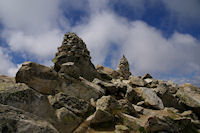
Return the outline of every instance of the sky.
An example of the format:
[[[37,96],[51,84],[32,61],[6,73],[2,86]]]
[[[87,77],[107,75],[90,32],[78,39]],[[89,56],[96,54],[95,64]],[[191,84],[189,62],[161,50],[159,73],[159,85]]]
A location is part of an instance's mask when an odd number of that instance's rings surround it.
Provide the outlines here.
[[[0,0],[0,74],[14,76],[24,61],[33,61],[48,66],[54,65],[51,61],[57,51],[57,47],[61,45],[64,34],[68,32],[74,32],[83,39],[91,53],[92,61],[95,65],[100,64],[111,68],[115,70],[123,53],[127,58],[130,65],[130,69],[133,75],[139,76],[149,72],[155,78],[166,80],[171,80],[179,84],[187,82],[200,87],[200,1],[198,0],[110,0]]]

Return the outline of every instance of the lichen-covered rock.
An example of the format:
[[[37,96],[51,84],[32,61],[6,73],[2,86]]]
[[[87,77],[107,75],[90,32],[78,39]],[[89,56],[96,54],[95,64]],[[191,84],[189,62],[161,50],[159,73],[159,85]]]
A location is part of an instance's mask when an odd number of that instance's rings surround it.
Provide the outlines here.
[[[57,73],[51,69],[45,66],[38,64],[37,64],[33,62],[26,62],[22,64],[22,66],[19,70],[16,75],[16,82],[19,83],[24,83],[30,87],[41,93],[46,94],[54,94],[58,91],[59,87],[58,87],[60,82],[59,81]]]
[[[190,84],[182,84],[184,85],[179,86],[179,90],[177,91],[176,95],[180,100],[180,102],[184,105],[186,109],[190,109],[194,111],[200,119],[200,89]]]
[[[96,68],[98,73],[99,73],[101,80],[105,80],[103,81],[108,80],[110,80],[119,78],[120,75],[121,74],[116,71],[111,69],[112,68],[105,67],[101,65],[97,65]]]
[[[164,109],[164,106],[162,100],[158,97],[154,91],[148,88],[142,87],[137,87],[135,88],[128,88],[126,96],[128,100],[134,104],[137,102],[144,100],[144,105],[150,107],[157,109]]]
[[[59,93],[54,96],[50,96],[48,97],[49,99],[50,104],[56,108],[58,108],[58,109],[62,107],[64,107],[72,112],[78,116],[82,118],[85,118],[92,114],[95,110],[93,106],[91,105],[90,104],[90,103],[85,101],[81,99],[79,99],[73,96],[70,96],[66,94],[62,93]]]
[[[80,38],[74,33],[68,33],[64,35],[64,39],[61,46],[58,48],[58,52],[57,52],[53,61],[55,63],[54,67],[55,71],[59,72],[60,73],[72,73],[68,71],[72,71],[70,69],[66,68],[66,70],[60,69],[63,67],[62,65],[69,62],[73,62],[74,64],[74,69],[75,67],[78,68],[73,70],[76,71],[75,73],[90,81],[91,81],[95,78],[98,77],[98,74],[94,66],[91,61],[90,53],[87,48],[86,45],[81,38]]]
[[[43,133],[59,133],[50,123],[36,116],[29,113],[23,111],[19,109],[6,105],[4,105],[0,104],[0,132],[5,133]]]
[[[127,87],[124,83],[119,80],[114,79],[109,82],[101,81],[103,80],[97,79],[96,78],[93,80],[93,84],[94,83],[98,85],[105,90],[105,95],[110,95],[116,98],[117,99],[121,99],[125,97],[126,89]]]
[[[105,91],[99,86],[91,82],[88,82],[90,81],[83,79],[85,78],[80,78],[80,80],[74,80],[69,83],[68,82],[70,80],[66,80],[68,81],[66,82],[62,82],[62,85],[59,87],[62,88],[62,92],[69,95],[74,96],[81,99],[88,101],[92,98],[95,100],[99,98],[105,94]]]
[[[90,125],[90,127],[95,128],[106,128],[112,126],[114,122],[114,116],[111,114],[109,112],[98,109],[97,109],[95,113],[88,118],[87,121],[89,121]]]
[[[96,110],[100,109],[101,110],[109,112],[112,114],[118,113],[122,107],[118,102],[116,99],[111,96],[105,96],[101,97],[101,98],[97,100],[96,105]]]
[[[145,82],[146,81],[138,77],[135,77],[131,76],[128,82],[128,84],[129,84],[133,87],[144,87],[148,84]]]
[[[131,130],[127,127],[123,125],[116,125],[115,128],[115,133],[129,133],[130,131]]]
[[[56,110],[56,115],[59,121],[59,122],[63,123],[63,129],[62,129],[64,133],[71,133],[74,129],[78,127],[79,124],[83,121],[82,118],[79,117],[66,108],[64,107],[61,108]]]
[[[117,72],[119,72],[121,77],[125,78],[123,79],[128,79],[131,74],[131,72],[129,70],[129,65],[128,61],[124,55],[123,56],[120,60],[120,62],[117,68]]]

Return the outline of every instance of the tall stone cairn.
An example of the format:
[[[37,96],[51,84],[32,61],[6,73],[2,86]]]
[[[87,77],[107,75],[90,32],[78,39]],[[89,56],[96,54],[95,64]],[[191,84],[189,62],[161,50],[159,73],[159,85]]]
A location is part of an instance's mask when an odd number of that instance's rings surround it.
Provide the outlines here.
[[[126,79],[128,79],[131,74],[131,72],[129,70],[129,65],[128,61],[124,55],[123,56],[120,60],[120,62],[117,68],[117,72],[119,72],[120,76]]]
[[[86,45],[81,38],[80,38],[74,33],[67,33],[64,35],[64,39],[61,46],[59,48],[58,46],[58,51],[55,56],[56,57],[52,60],[54,63],[54,70],[61,73],[65,73],[73,77],[77,78],[80,76],[90,81],[91,81],[98,76],[98,74],[94,66],[91,61],[91,58],[90,53],[87,48]]]

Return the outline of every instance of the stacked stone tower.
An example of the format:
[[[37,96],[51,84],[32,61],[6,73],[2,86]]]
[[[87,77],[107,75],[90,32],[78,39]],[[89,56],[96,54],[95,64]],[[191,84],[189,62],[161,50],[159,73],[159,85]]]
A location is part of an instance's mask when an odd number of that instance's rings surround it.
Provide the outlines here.
[[[98,74],[94,66],[91,61],[90,53],[87,48],[86,45],[81,38],[80,38],[74,33],[68,33],[64,35],[64,39],[61,46],[59,47],[58,48],[58,52],[57,52],[53,61],[55,63],[54,68],[54,70],[61,73],[65,73],[72,76],[76,78],[80,76],[90,81],[94,79],[94,78],[98,76]]]

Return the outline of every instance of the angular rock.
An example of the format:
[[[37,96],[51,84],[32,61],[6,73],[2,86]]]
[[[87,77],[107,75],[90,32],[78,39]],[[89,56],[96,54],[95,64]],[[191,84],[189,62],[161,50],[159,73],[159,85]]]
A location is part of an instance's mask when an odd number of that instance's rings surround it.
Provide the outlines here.
[[[153,77],[148,73],[147,73],[141,78],[144,79],[152,79]]]
[[[95,78],[98,77],[98,74],[94,66],[91,61],[90,53],[87,48],[86,45],[81,38],[80,38],[74,33],[68,33],[64,35],[64,39],[61,46],[58,48],[58,52],[57,52],[53,61],[55,63],[54,68],[54,70],[60,73],[65,73],[66,71],[66,74],[72,73],[73,72],[68,72],[72,70],[67,69],[70,67],[64,67],[66,70],[61,69],[63,66],[62,65],[69,62],[73,62],[74,63],[73,70],[74,71],[73,73],[75,73],[90,81],[91,81]]]
[[[143,87],[147,85],[147,84],[143,79],[136,77],[131,76],[128,83],[129,84],[133,87]]]
[[[176,93],[178,89],[178,87],[171,86],[170,84],[163,82],[162,82],[155,88],[154,89],[154,90],[159,97],[160,97],[162,101],[164,106],[167,107],[172,107],[178,109],[178,110],[183,111],[185,110],[183,105],[180,102],[179,98],[177,98]]]
[[[82,118],[85,118],[92,114],[95,110],[93,106],[89,103],[81,99],[79,99],[75,97],[67,95],[63,93],[59,93],[54,96],[50,96],[48,97],[49,99],[50,104],[56,108],[59,108],[64,107],[78,116]]]
[[[200,89],[190,84],[184,84],[180,86],[179,85],[179,90],[177,91],[176,96],[179,98],[180,102],[184,105],[186,109],[190,109],[191,110],[195,113],[196,113],[199,118],[200,118]]]
[[[77,128],[82,121],[82,119],[81,118],[77,116],[73,113],[64,107],[61,108],[56,110],[56,115],[59,121],[59,122],[63,123],[63,130],[66,130],[63,132],[67,133],[71,133],[75,128]]]
[[[80,72],[78,71],[80,71],[78,67],[74,65],[74,62],[66,62],[68,63],[64,63],[62,64],[59,72],[62,73],[64,73],[76,79],[78,79],[80,76]]]
[[[129,133],[130,132],[129,128],[123,125],[116,125],[115,128],[115,133]]]
[[[98,79],[94,79],[93,82],[94,83],[98,85],[105,90],[105,95],[111,95],[117,99],[121,99],[124,98],[126,91],[127,86],[122,82],[119,80],[112,80],[109,82],[102,81]]]
[[[196,132],[196,130],[193,126],[190,119],[186,118],[174,119],[174,120],[167,116],[166,117],[152,116],[154,117],[149,117],[147,123],[145,124],[145,128],[147,132],[159,132],[163,131],[168,132]]]
[[[4,77],[0,77],[0,89],[1,87],[0,94],[0,103],[6,105],[12,106],[18,108],[36,115],[41,117],[53,123],[54,123],[55,119],[54,114],[54,110],[52,106],[50,105],[46,96],[39,93],[30,88],[26,85],[22,83],[16,83],[14,82],[14,78]],[[42,107],[43,109],[40,108]]]
[[[119,72],[121,77],[125,78],[123,79],[128,79],[131,74],[131,72],[129,70],[129,65],[128,61],[124,55],[123,56],[120,60],[120,62],[117,68],[117,72]]]
[[[101,98],[97,100],[96,105],[96,110],[100,109],[101,110],[109,112],[112,114],[118,113],[120,111],[121,107],[117,100],[115,99],[111,96],[105,96],[101,97]]]
[[[50,123],[36,116],[29,113],[23,111],[19,109],[6,105],[4,105],[0,104],[0,132],[5,133],[27,133],[25,132],[32,133],[59,133]]]
[[[122,99],[118,101],[122,108],[121,107],[121,112],[129,115],[137,117],[138,115],[135,109],[129,101],[125,99]]]
[[[119,78],[120,75],[117,71],[113,70],[110,68],[99,65],[96,66],[97,71],[100,75],[101,79],[105,81],[106,80],[110,80]]]
[[[128,100],[134,104],[137,102],[142,101],[140,100],[144,100],[144,104],[149,107],[152,107],[156,109],[163,109],[164,107],[162,101],[156,94],[154,91],[148,88],[142,87],[139,87],[135,88],[128,88],[126,96]]]
[[[111,114],[109,112],[98,109],[97,109],[95,113],[86,120],[89,121],[90,125],[90,127],[95,128],[93,129],[98,128],[106,128],[112,126],[114,122],[114,116]]]
[[[105,91],[99,86],[82,78],[81,77],[80,81],[76,80],[72,81],[71,83],[65,82],[62,83],[61,87],[64,93],[69,95],[74,96],[81,99],[88,101],[92,98],[95,100],[99,98],[105,94]]]
[[[144,121],[140,119],[123,113],[121,113],[120,112],[119,117],[122,121],[122,124],[127,127],[129,127],[131,131],[129,132],[145,132],[144,125],[145,125]]]
[[[57,73],[49,68],[45,66],[38,64],[37,64],[33,62],[27,62],[23,63],[21,68],[19,70],[16,75],[16,82],[19,83],[24,83],[30,87],[41,93],[46,94],[55,94],[58,90],[57,91],[60,82],[59,82]]]

